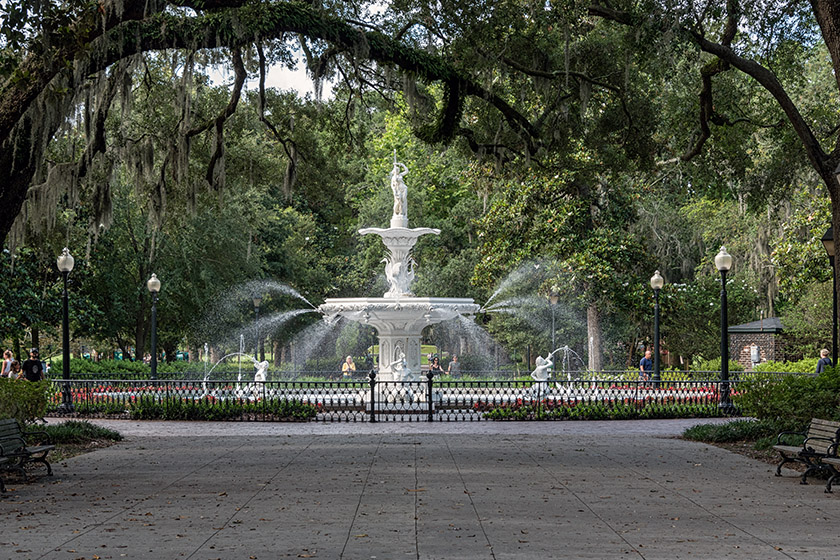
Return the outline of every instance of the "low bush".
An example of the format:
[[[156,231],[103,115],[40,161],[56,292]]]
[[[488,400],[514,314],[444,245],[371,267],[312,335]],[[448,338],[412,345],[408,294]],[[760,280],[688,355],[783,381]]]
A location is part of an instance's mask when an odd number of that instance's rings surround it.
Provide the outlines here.
[[[4,378],[0,378],[0,418],[15,418],[23,425],[42,417],[46,414],[49,395],[50,383],[47,381],[31,382],[23,380],[11,380]]]
[[[747,415],[763,420],[778,422],[797,427],[805,426],[813,417],[840,421],[840,372],[836,372],[832,367],[817,376],[789,375],[781,377],[766,373],[757,375],[739,386],[739,394],[735,397],[735,401]]]
[[[543,403],[535,403],[527,400],[508,404],[476,406],[476,410],[483,412],[485,418],[492,420],[559,420],[563,419],[582,420],[608,420],[718,417],[724,415],[717,403],[697,404],[669,403],[668,404],[650,403],[645,404],[620,402],[610,403],[605,402],[589,403],[555,403],[547,401]]]
[[[71,420],[63,423],[47,425],[39,428],[47,433],[55,444],[84,444],[94,440],[122,441],[122,435],[113,430],[82,421]]]
[[[814,357],[800,360],[795,362],[782,362],[770,361],[759,364],[755,367],[753,371],[758,372],[794,373],[815,373],[816,367],[819,358]]]
[[[743,441],[753,441],[765,438],[775,438],[780,432],[795,430],[802,426],[795,426],[788,422],[780,422],[768,420],[738,420],[722,424],[700,424],[687,429],[683,434],[684,439],[713,443],[727,443]]]

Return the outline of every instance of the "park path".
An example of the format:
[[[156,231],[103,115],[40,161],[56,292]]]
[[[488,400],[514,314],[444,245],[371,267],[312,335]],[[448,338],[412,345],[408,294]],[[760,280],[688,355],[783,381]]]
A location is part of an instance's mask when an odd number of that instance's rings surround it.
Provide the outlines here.
[[[714,447],[671,437],[697,421],[359,424],[238,424],[102,421],[126,434],[126,442],[54,465],[56,473],[30,484],[10,484],[10,491],[0,499],[0,556],[16,559],[229,559],[320,558],[375,559],[708,558],[768,559],[799,558],[837,558],[840,496],[824,494],[822,483],[800,486],[793,472],[774,478],[771,466]]]

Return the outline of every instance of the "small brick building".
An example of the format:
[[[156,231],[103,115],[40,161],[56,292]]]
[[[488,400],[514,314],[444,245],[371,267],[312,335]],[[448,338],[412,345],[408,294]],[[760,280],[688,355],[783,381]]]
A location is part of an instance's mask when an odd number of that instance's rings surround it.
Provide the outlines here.
[[[782,334],[785,329],[778,318],[772,317],[748,323],[728,327],[730,357],[741,364],[747,370],[752,370],[754,366],[754,359],[759,357],[759,363],[770,361],[780,361],[784,359]],[[753,356],[753,346],[757,347],[757,356]]]

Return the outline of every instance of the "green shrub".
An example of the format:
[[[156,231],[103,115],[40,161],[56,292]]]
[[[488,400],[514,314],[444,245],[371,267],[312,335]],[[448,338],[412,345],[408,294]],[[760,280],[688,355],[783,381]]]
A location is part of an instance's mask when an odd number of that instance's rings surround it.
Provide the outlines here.
[[[794,373],[814,373],[816,370],[816,366],[819,359],[815,357],[803,359],[795,362],[782,362],[770,361],[759,364],[755,367],[753,371],[758,372],[771,372]]]
[[[721,358],[719,357],[714,359],[706,360],[700,359],[692,363],[690,369],[691,372],[713,372],[710,374],[705,374],[701,373],[700,376],[705,379],[718,379],[721,366]],[[744,371],[744,367],[740,363],[730,359],[729,362],[729,371],[731,375],[736,374],[732,377],[737,377],[737,374]],[[696,374],[692,377],[698,377]]]
[[[46,414],[50,384],[49,381],[32,382],[23,380],[11,380],[4,378],[0,378],[0,418],[15,418],[22,424],[30,423]]]
[[[808,423],[814,417],[840,421],[840,373],[830,368],[818,376],[804,375],[787,375],[779,377],[771,374],[761,374],[739,385],[739,394],[734,397],[735,402],[749,415],[761,420],[780,422],[799,427]]]
[[[775,443],[776,436],[781,432],[796,429],[787,422],[779,422],[768,420],[737,420],[723,424],[700,424],[687,429],[683,434],[684,439],[713,443],[723,443],[756,440],[763,438],[772,438]]]
[[[92,424],[86,421],[78,421],[73,420],[62,423],[47,425],[39,428],[48,433],[53,442],[57,444],[83,444],[95,440],[101,440],[120,441],[123,439],[122,435],[113,430]]]
[[[689,404],[673,403],[667,404],[649,403],[642,405],[620,402],[600,402],[573,404],[542,403],[539,407],[531,402],[521,402],[486,406],[475,407],[484,413],[484,417],[491,420],[558,420],[562,419],[587,420],[677,418],[700,417],[718,417],[724,414],[716,404]]]

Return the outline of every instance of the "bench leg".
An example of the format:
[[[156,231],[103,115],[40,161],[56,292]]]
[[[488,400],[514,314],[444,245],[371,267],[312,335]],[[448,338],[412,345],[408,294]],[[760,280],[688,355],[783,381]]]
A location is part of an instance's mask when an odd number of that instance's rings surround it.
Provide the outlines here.
[[[791,458],[780,452],[781,458],[782,458],[781,462],[777,465],[775,476],[782,476],[781,474],[781,470],[782,466],[788,462],[795,462],[796,460],[795,458]]]
[[[826,484],[825,493],[832,493],[832,486],[835,480],[840,474],[837,470],[830,466],[831,475],[828,480]]]

